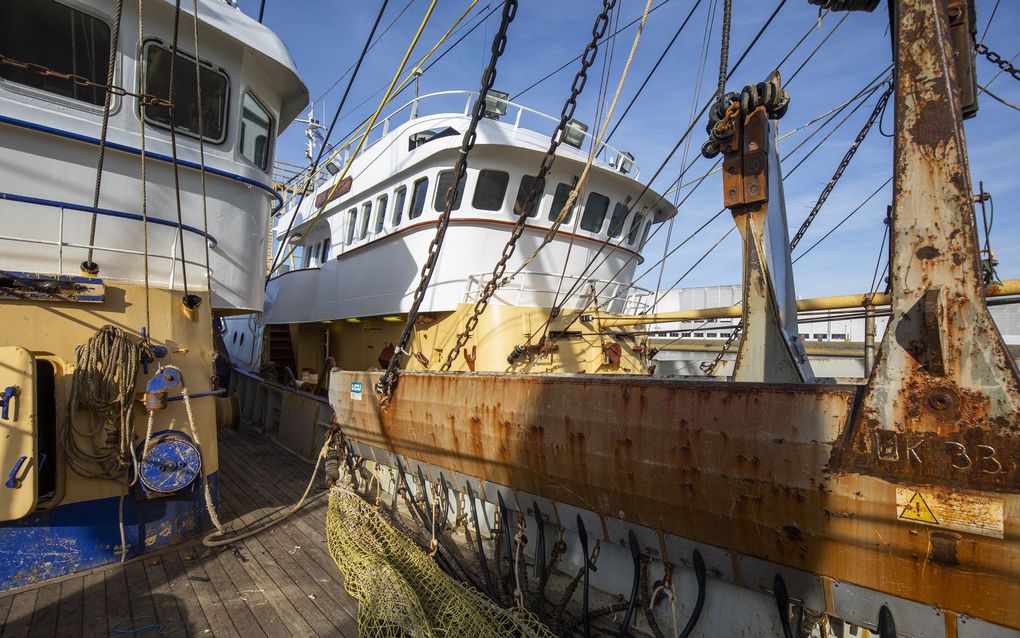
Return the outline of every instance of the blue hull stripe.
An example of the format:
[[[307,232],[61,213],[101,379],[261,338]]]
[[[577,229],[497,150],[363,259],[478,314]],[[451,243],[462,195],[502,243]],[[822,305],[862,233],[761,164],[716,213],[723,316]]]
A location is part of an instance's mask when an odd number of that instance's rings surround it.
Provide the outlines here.
[[[27,129],[94,145],[99,145],[100,139],[3,115],[0,115],[0,122]],[[273,214],[283,206],[283,200],[280,194],[269,186],[256,180],[215,168],[206,166],[205,171],[209,174],[215,175],[243,183],[260,189],[271,195],[275,200],[272,209]],[[106,146],[111,149],[135,155],[141,156],[141,149],[113,142],[107,141]],[[153,159],[173,164],[173,157],[147,150],[145,154],[147,159]],[[178,159],[178,165],[196,170],[201,170],[202,166],[195,162]]]
[[[0,591],[36,583],[121,560],[115,552],[120,543],[118,520],[119,496],[59,506],[51,510],[41,510],[23,519],[0,524]],[[200,481],[196,481],[195,489],[172,497],[136,501],[133,493],[125,497],[125,528],[130,557],[190,539],[211,527]],[[209,477],[214,503],[218,502],[218,474]]]

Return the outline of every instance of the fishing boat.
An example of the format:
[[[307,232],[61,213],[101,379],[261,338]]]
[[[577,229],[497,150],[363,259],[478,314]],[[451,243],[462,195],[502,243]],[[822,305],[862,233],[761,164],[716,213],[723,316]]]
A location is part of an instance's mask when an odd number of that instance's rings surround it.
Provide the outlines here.
[[[261,244],[265,243],[267,218],[282,200],[270,181],[277,136],[307,105],[307,91],[286,48],[274,33],[223,0],[122,2],[103,1],[5,0],[0,31],[0,283],[2,430],[0,453],[5,481],[0,505],[0,590],[30,586],[145,554],[195,537],[207,528],[218,504],[217,416],[227,380],[216,380],[213,319],[263,307]]]
[[[480,92],[461,114],[412,117],[353,158],[351,171],[326,182],[281,223],[284,260],[299,255],[292,270],[271,279],[264,317],[248,321],[247,339],[268,345],[240,357],[242,369],[273,363],[292,372],[267,381],[243,369],[233,376],[245,419],[311,457],[325,441],[327,473],[334,487],[326,529],[331,551],[364,606],[394,590],[422,605],[408,626],[459,627],[441,608],[429,615],[438,582],[403,552],[392,528],[433,557],[435,565],[521,617],[514,635],[537,635],[532,619],[561,634],[720,636],[1017,636],[1020,631],[1016,501],[1020,374],[988,312],[986,298],[1017,294],[1017,282],[988,280],[977,234],[963,123],[976,112],[973,60],[974,3],[899,0],[890,11],[895,72],[867,127],[891,98],[895,123],[889,288],[839,298],[797,299],[788,234],[777,128],[788,101],[778,74],[726,96],[708,105],[706,157],[722,156],[722,199],[744,241],[740,305],[659,314],[635,305],[631,284],[626,228],[638,228],[633,247],[639,254],[647,227],[675,214],[660,195],[627,178],[630,154],[605,150],[611,161],[592,165],[588,199],[576,210],[555,206],[559,185],[569,190],[585,156],[563,148],[570,122],[560,120],[542,165],[550,177],[522,187],[544,144],[516,127],[524,107],[509,103],[486,82],[501,49],[496,43]],[[815,375],[797,329],[798,312],[855,308],[873,327],[876,313],[890,316],[866,380],[838,384]],[[654,352],[640,333],[643,325],[734,318],[740,324],[697,378],[653,378]],[[543,252],[543,227],[572,214],[590,234],[555,232]],[[384,605],[371,604],[365,623],[391,628],[399,621]],[[425,226],[402,228],[388,217],[408,203]],[[878,2],[818,2],[831,10],[875,10]],[[606,214],[619,201],[623,231],[604,225]],[[736,357],[723,375],[718,362],[729,348]],[[510,147],[494,155],[488,145],[505,139]],[[604,153],[595,135],[587,158]],[[472,275],[487,254],[493,267]],[[538,201],[535,222],[522,216]],[[387,577],[368,566],[390,565]]]

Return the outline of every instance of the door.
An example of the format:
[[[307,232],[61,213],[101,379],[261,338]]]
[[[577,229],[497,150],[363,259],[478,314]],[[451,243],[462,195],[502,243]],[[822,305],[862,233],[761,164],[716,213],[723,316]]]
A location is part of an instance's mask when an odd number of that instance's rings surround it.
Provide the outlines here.
[[[0,480],[5,481],[0,491],[0,521],[14,520],[26,516],[35,509],[38,491],[39,462],[37,451],[35,360],[29,350],[14,346],[0,347],[0,462]]]

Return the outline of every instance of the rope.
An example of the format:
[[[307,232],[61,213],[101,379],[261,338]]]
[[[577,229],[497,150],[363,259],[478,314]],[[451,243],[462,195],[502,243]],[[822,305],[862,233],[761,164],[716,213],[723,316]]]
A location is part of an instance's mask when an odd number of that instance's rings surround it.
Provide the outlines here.
[[[638,27],[635,34],[625,65],[621,74],[611,103],[600,128],[597,138],[595,139],[580,177],[568,196],[554,223],[547,231],[541,242],[523,262],[507,277],[502,281],[507,282],[512,280],[535,259],[541,250],[553,240],[567,215],[573,207],[579,193],[585,186],[595,157],[601,146],[627,77],[643,32],[651,6],[651,0],[646,0],[646,4]],[[612,228],[609,235],[613,234]]]
[[[93,197],[93,208],[98,208],[100,197],[110,112],[112,101],[112,93],[108,88],[105,94],[97,161],[96,176]],[[107,76],[107,87],[112,86],[114,77],[119,42],[122,13],[122,0],[117,0],[114,21],[113,34],[108,63]],[[81,265],[82,271],[92,275],[98,275],[99,267],[93,260],[95,239],[98,214],[93,212],[90,223],[89,245],[87,259]]]

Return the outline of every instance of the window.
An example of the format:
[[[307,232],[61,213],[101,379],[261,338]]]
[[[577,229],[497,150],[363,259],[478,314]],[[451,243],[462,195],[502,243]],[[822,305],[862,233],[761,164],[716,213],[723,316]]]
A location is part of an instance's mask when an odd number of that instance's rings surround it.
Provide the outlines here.
[[[397,227],[401,222],[402,215],[407,193],[407,187],[402,186],[395,191],[395,203],[391,223],[392,227]]]
[[[631,223],[627,238],[627,244],[632,245],[636,242],[641,223],[643,219],[643,215],[634,215]]]
[[[479,172],[472,201],[472,205],[475,209],[497,211],[501,209],[509,181],[509,174],[502,171],[484,169]]]
[[[351,209],[348,214],[348,222],[346,242],[348,246],[354,243],[357,214],[357,209]]]
[[[222,142],[225,137],[227,100],[229,83],[226,75],[201,62],[201,89],[203,104],[199,108],[196,91],[195,59],[178,52],[175,65],[174,101],[178,106],[174,112],[175,126],[178,131],[197,137],[199,132],[199,112],[201,112],[201,130],[203,138],[216,143]],[[144,65],[145,81],[144,92],[162,98],[169,98],[170,51],[159,44],[152,42],[146,44]],[[144,111],[146,120],[166,127],[170,126],[170,111],[167,107],[147,106]],[[268,156],[268,141],[265,152]],[[256,147],[253,139],[252,148]]]
[[[324,263],[328,260],[329,256],[330,244],[330,239],[326,238],[323,243],[323,245],[320,263]]]
[[[826,340],[827,335],[823,334],[814,334],[814,339],[819,340]]]
[[[609,229],[609,236],[614,238],[620,236],[623,230],[625,219],[629,211],[628,207],[623,202],[618,202],[615,206],[610,220]]]
[[[609,204],[609,198],[598,193],[592,192],[588,196],[580,225],[582,229],[594,233],[599,233],[604,223]]]
[[[428,178],[421,178],[414,182],[412,196],[412,200],[408,218],[413,219],[419,217],[422,213],[426,202],[428,185]]]
[[[532,175],[524,175],[521,179],[514,206],[514,214],[520,216],[528,196],[535,185],[537,177]],[[541,192],[536,194],[532,207],[528,212],[528,217],[536,217],[538,212],[538,207],[543,195]]]
[[[700,338],[704,337],[704,333],[699,332],[696,332],[692,333],[692,336],[696,338]]]
[[[670,331],[669,336],[674,337],[679,337],[681,333],[677,332],[671,332]]]
[[[359,239],[365,239],[367,236],[369,227],[372,208],[372,202],[365,202],[362,206],[362,216],[359,237]]]
[[[242,103],[241,118],[238,146],[241,155],[264,171],[268,167],[270,147],[272,132],[272,118],[264,108],[249,93],[245,93]],[[205,95],[203,86],[203,99]]]
[[[846,341],[847,339],[847,334],[845,333],[834,333],[831,335],[831,339],[835,340]]]
[[[649,219],[645,224],[640,245],[639,246],[639,250],[643,248],[647,242],[649,236],[651,225],[651,220]]]
[[[102,20],[52,0],[5,0],[2,11],[4,20],[0,22],[0,54],[17,61],[38,64],[58,72],[77,74],[101,85],[107,84],[107,68],[111,44],[110,27]],[[103,105],[106,95],[102,89],[77,85],[71,80],[45,76],[28,69],[21,69],[5,64],[0,64],[0,78],[6,80],[98,106]]]
[[[559,183],[556,187],[549,215],[549,221],[555,222],[568,199],[573,187],[564,183]],[[573,206],[565,216],[562,223],[569,224],[573,210]]]
[[[375,225],[375,233],[377,234],[382,233],[384,229],[385,217],[388,200],[388,196],[384,195],[378,198]]]
[[[445,203],[448,190],[453,184],[453,175],[454,171],[444,171],[439,174],[436,191],[434,197],[434,208],[436,212],[441,212],[445,210]],[[450,210],[457,210],[460,208],[466,180],[466,174],[464,174],[458,182],[456,197]]]

